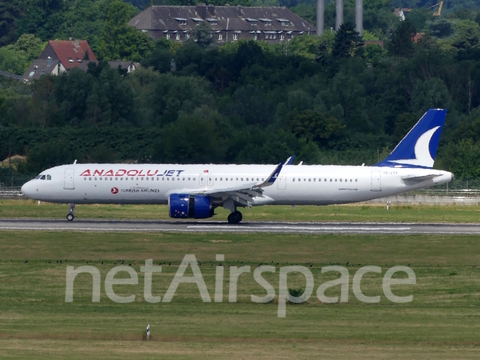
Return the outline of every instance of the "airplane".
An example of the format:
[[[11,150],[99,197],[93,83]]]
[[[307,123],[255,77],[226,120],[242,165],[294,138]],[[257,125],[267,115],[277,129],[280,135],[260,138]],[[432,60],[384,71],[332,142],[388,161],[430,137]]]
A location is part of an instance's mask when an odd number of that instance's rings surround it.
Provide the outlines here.
[[[213,217],[215,208],[222,207],[230,211],[228,218],[230,224],[239,224],[243,217],[240,208],[264,205],[324,205],[360,202],[447,183],[454,179],[454,175],[447,171],[433,169],[437,148],[446,115],[445,109],[429,109],[384,161],[371,166],[292,165],[293,156],[277,165],[218,165],[208,164],[196,165],[160,164],[76,164],[63,165],[48,169],[23,185],[22,192],[27,198],[55,203],[70,203],[70,208],[66,217],[68,221],[73,221],[75,204],[168,204],[169,217],[203,219]]]

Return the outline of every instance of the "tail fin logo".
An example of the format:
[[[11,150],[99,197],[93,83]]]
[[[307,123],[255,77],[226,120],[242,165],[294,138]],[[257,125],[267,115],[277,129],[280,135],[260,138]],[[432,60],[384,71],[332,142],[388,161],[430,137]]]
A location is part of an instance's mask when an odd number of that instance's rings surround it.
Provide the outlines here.
[[[375,166],[396,167],[413,167],[432,168],[434,163],[441,133],[445,120],[447,112],[445,109],[429,109],[393,150],[386,159]]]
[[[415,155],[415,159],[396,160],[392,160],[392,162],[409,165],[427,167],[433,167],[434,161],[430,153],[430,142],[433,135],[441,126],[436,126],[423,134],[417,141],[414,149]]]

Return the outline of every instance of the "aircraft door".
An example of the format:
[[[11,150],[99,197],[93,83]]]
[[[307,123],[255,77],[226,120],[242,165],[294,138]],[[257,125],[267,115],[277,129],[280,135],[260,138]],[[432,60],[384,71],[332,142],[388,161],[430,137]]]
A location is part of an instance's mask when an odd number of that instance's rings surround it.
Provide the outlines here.
[[[64,189],[67,190],[73,190],[75,189],[74,184],[74,169],[67,169],[65,170],[64,179]]]
[[[278,190],[286,190],[287,182],[286,177],[282,176],[281,176],[277,178],[276,183],[277,181],[277,186]]]
[[[199,176],[200,187],[201,186],[205,186],[205,177],[206,177],[202,172]]]
[[[372,171],[371,174],[371,191],[381,191],[381,172],[379,171]]]

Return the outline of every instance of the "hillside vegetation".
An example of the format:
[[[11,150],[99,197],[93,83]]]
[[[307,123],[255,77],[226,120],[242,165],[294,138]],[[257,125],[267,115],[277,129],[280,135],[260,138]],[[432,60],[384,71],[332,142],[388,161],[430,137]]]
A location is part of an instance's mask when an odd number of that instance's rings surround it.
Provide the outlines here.
[[[414,9],[403,23],[393,15],[394,2],[383,0],[365,2],[365,32],[362,40],[354,30],[352,8],[355,1],[346,1],[345,25],[337,33],[328,31],[321,37],[303,35],[285,43],[273,45],[261,42],[238,42],[217,46],[211,45],[204,32],[196,32],[194,41],[183,43],[162,40],[155,43],[144,34],[125,24],[143,6],[141,2],[126,3],[118,0],[46,1],[22,0],[20,5],[0,0],[2,23],[0,41],[0,69],[20,74],[40,52],[48,39],[80,38],[88,40],[100,60],[123,59],[139,61],[143,68],[128,75],[122,70],[112,69],[103,62],[91,66],[86,73],[76,69],[60,76],[45,76],[31,85],[0,77],[0,160],[14,154],[27,156],[27,161],[16,166],[14,177],[19,179],[53,165],[70,162],[114,162],[118,161],[198,163],[276,163],[293,154],[306,164],[373,164],[390,152],[429,107],[448,108],[448,114],[435,166],[454,172],[457,178],[476,178],[480,172],[480,26],[480,17],[475,10],[455,9],[446,4],[442,17],[434,17],[428,8]],[[0,167],[0,182],[11,182],[11,170]],[[327,10],[327,26],[334,15],[331,1]],[[295,11],[310,4],[287,3]],[[364,45],[364,41],[381,40],[385,45]],[[411,40],[416,32],[424,34],[417,44]]]

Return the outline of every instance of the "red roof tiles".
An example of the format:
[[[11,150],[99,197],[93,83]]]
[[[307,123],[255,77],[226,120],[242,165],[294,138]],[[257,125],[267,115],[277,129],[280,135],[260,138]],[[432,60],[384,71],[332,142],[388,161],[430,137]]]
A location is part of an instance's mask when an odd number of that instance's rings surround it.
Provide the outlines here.
[[[71,69],[75,67],[79,67],[81,62],[85,59],[85,55],[88,50],[88,59],[92,61],[97,61],[97,59],[86,40],[49,40],[47,46],[42,53],[39,58],[42,59],[49,57],[52,49],[58,59],[63,65],[67,70]]]

